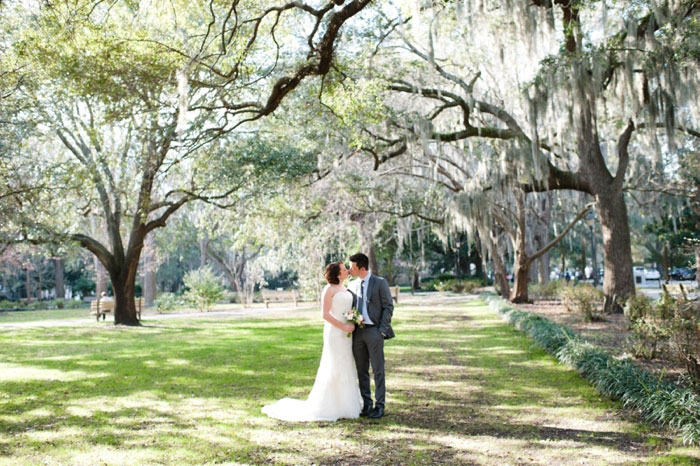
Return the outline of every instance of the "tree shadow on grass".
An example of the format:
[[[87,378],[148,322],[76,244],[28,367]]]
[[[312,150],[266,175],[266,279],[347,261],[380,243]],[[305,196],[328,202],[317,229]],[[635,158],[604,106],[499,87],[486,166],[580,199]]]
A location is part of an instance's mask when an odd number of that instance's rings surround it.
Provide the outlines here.
[[[194,428],[210,428],[221,421],[217,409],[234,418],[230,422],[259,418],[261,405],[285,396],[304,398],[313,384],[322,346],[321,326],[308,321],[205,321],[198,325],[155,325],[133,330],[59,330],[27,332],[17,338],[29,344],[2,358],[8,363],[72,375],[70,380],[35,380],[30,378],[0,381],[0,391],[14,396],[0,401],[0,430],[11,438],[0,437],[0,451],[12,450],[14,437],[25,435],[28,429],[49,432],[59,427],[74,431],[74,437],[55,440],[57,446],[69,449],[74,442],[119,447],[138,443],[145,431],[158,429],[186,444]],[[323,438],[325,429],[353,431],[347,438],[352,448],[341,455],[311,450],[293,457],[323,464],[428,463],[465,463],[470,454],[484,454],[475,447],[454,448],[439,438],[510,440],[529,443],[535,449],[543,439],[574,443],[570,448],[581,450],[593,445],[621,452],[648,449],[639,434],[602,428],[588,430],[571,425],[524,421],[518,417],[529,410],[574,410],[598,398],[575,373],[556,364],[526,338],[499,321],[476,320],[468,313],[484,311],[473,301],[459,309],[442,311],[426,316],[424,310],[413,312],[398,308],[397,339],[389,342],[386,347],[389,400],[387,416],[378,422],[351,420],[332,424],[274,424],[271,429],[281,435],[308,435]],[[262,462],[297,451],[293,447],[268,445],[247,447],[250,463]],[[201,448],[216,450],[217,442],[204,437]],[[415,443],[437,444],[441,448],[415,447]],[[82,405],[87,411],[81,415],[74,414]],[[121,406],[128,400],[139,406]],[[161,408],[147,405],[165,403]]]

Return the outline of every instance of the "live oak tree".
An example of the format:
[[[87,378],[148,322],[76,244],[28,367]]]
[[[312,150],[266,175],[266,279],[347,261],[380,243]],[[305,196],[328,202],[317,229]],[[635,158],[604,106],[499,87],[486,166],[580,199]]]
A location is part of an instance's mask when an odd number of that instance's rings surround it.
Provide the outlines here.
[[[402,116],[389,121],[392,131],[378,139],[385,145],[378,161],[408,152],[411,140],[422,142],[425,147],[456,146],[469,158],[477,141],[493,144],[495,153],[508,155],[497,160],[479,159],[493,171],[508,171],[511,163],[528,166],[512,179],[513,187],[529,192],[573,190],[585,193],[595,199],[603,233],[605,309],[620,310],[619,301],[634,294],[630,237],[624,182],[640,159],[660,157],[663,151],[676,151],[683,135],[695,134],[693,127],[698,124],[698,2],[580,2],[537,0],[532,1],[498,2],[488,8],[478,1],[438,2],[424,8],[406,6],[403,11],[387,11],[382,45],[375,62],[391,95],[386,102]]]
[[[12,51],[30,72],[28,81],[19,89],[32,106],[16,117],[37,127],[21,156],[35,186],[45,187],[33,198],[10,192],[11,203],[22,206],[13,225],[5,225],[5,236],[12,241],[46,242],[75,241],[96,255],[107,270],[115,292],[115,324],[138,325],[134,302],[134,283],[145,238],[153,230],[164,226],[171,215],[188,202],[199,200],[226,207],[255,189],[255,181],[269,173],[279,173],[279,164],[287,165],[290,154],[274,153],[269,158],[247,148],[255,145],[253,135],[242,132],[243,124],[252,131],[263,118],[273,113],[293,90],[305,79],[329,72],[342,25],[365,8],[369,0],[329,2],[317,8],[300,2],[280,3],[262,8],[257,2],[210,2],[203,4],[163,2],[105,4],[97,1],[47,3],[31,16],[20,4],[11,12],[26,19]],[[82,233],[81,218],[100,216],[108,239],[107,243]],[[38,154],[34,167],[28,160]]]

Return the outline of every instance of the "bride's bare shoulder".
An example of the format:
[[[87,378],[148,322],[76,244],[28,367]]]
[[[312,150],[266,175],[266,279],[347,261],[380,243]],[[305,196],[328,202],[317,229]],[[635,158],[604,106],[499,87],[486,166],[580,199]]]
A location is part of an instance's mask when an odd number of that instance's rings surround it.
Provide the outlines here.
[[[339,291],[338,285],[326,284],[322,291],[322,298],[323,298],[327,297],[332,299],[335,294]]]

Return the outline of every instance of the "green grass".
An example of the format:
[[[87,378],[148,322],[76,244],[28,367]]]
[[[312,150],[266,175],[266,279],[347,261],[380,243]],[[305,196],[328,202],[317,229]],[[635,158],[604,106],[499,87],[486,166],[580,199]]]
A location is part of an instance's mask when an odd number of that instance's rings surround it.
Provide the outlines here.
[[[400,303],[395,312],[397,338],[387,343],[387,416],[378,422],[364,419],[290,425],[261,415],[260,407],[284,396],[304,398],[312,386],[323,340],[317,310],[304,310],[265,319],[182,319],[148,322],[141,328],[118,328],[93,322],[76,327],[12,329],[0,331],[0,464],[165,464],[244,463],[447,464],[569,464],[572,457],[583,464],[620,463],[690,464],[700,457],[699,451],[678,446],[665,434],[621,415],[619,405],[602,399],[578,374],[553,360],[479,301],[454,304],[419,298],[412,304]]]
[[[55,320],[72,319],[89,317],[90,309],[85,307],[80,308],[53,309],[10,311],[0,311],[0,324],[38,321],[45,320]]]

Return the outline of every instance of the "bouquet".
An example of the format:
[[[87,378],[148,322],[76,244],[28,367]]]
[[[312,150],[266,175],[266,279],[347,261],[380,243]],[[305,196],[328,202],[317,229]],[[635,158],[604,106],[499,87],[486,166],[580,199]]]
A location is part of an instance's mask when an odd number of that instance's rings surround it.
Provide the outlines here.
[[[362,314],[357,310],[351,310],[344,313],[345,319],[349,322],[358,326],[364,327]],[[347,336],[348,338],[352,336],[352,332],[348,332]]]

